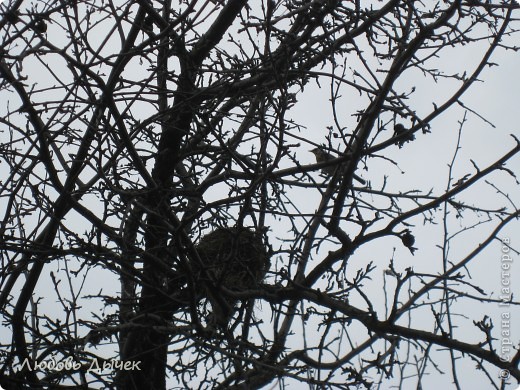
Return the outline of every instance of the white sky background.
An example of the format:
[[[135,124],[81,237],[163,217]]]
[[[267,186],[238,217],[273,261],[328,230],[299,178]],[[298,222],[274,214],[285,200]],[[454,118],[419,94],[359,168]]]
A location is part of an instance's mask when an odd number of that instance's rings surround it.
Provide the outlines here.
[[[475,172],[470,160],[471,158],[482,170],[515,145],[511,134],[520,135],[519,127],[520,79],[516,75],[520,66],[520,55],[511,51],[497,50],[491,60],[501,66],[489,68],[482,73],[483,83],[478,83],[461,99],[466,106],[491,122],[495,128],[468,112],[462,133],[461,148],[454,167],[455,181],[466,174]],[[448,174],[448,165],[455,151],[457,134],[465,111],[459,107],[450,109],[440,117],[433,120],[430,134],[418,134],[416,141],[406,144],[401,150],[397,147],[385,149],[385,155],[400,163],[398,168],[377,161],[369,163],[368,171],[357,170],[376,187],[382,184],[383,176],[387,176],[390,188],[400,191],[415,189],[428,190],[433,188],[433,195],[441,193],[447,186]],[[438,226],[423,226],[421,217],[414,217],[417,251],[414,257],[401,244],[398,238],[379,239],[357,252],[348,264],[352,274],[364,267],[369,259],[379,266],[379,280],[374,280],[374,289],[370,291],[375,305],[382,305],[384,301],[380,288],[383,283],[394,287],[395,281],[387,275],[384,283],[382,272],[389,261],[395,248],[395,262],[397,270],[402,272],[409,265],[417,272],[441,272],[442,262],[441,251],[437,246],[442,244],[443,234],[440,212],[437,216]],[[309,125],[302,135],[317,143],[321,143],[327,126],[333,124],[325,101],[329,98],[326,87],[307,94],[308,100],[302,99],[296,109],[296,118]],[[500,258],[502,253],[498,242],[486,249],[470,266],[471,282],[483,288],[492,297],[500,296],[501,278]],[[410,100],[412,108],[423,116],[433,110],[432,100],[439,104],[443,102],[442,98],[450,95],[458,82],[450,86],[443,80],[437,85],[419,75],[396,85],[417,86],[417,91]],[[456,262],[473,250],[495,226],[491,223],[462,233],[451,243],[450,260]],[[446,61],[453,72],[467,70],[470,74],[482,56],[482,46],[452,49],[449,58],[442,56],[439,62],[439,68],[446,69]],[[466,301],[453,306],[453,311],[478,321],[485,315],[489,315],[496,326],[500,326],[500,316],[504,310],[493,304],[483,306],[470,304]],[[480,182],[478,191],[471,191],[456,198],[469,204],[497,208],[497,192],[490,186]],[[486,178],[501,189],[509,188],[508,194],[517,204],[520,199],[518,187],[504,171]],[[464,364],[464,384],[468,388],[482,389],[482,379],[471,364]],[[448,387],[453,383],[450,375],[433,374],[427,380],[425,389]],[[465,326],[457,330],[460,340],[472,342],[479,332],[465,321]],[[517,222],[500,231],[499,238],[510,238],[514,247],[520,227]],[[468,226],[470,220],[476,221],[470,213],[464,212],[465,218],[462,222],[450,217],[449,235],[454,234],[463,224]],[[512,287],[516,297],[520,292],[520,282],[515,282],[515,277],[520,279],[518,260],[512,271]],[[517,341],[520,318],[518,308],[509,308],[513,316],[511,323]],[[312,163],[314,159],[308,148],[302,147],[300,163]],[[517,155],[507,166],[518,173],[520,160]],[[449,374],[449,357],[446,353],[446,359],[439,362],[442,370]],[[345,117],[354,112],[349,99],[345,99]],[[309,200],[309,193],[303,192],[301,198],[302,208]],[[390,380],[382,388],[390,388]],[[415,378],[410,378],[410,383],[415,383]],[[393,135],[390,127],[388,136]]]
[[[455,180],[475,171],[469,159],[474,159],[479,168],[484,168],[514,146],[515,142],[509,134],[520,136],[519,124],[520,106],[520,78],[516,76],[520,65],[520,54],[498,49],[490,60],[501,65],[484,70],[481,77],[486,82],[474,85],[462,98],[463,103],[493,123],[495,128],[484,122],[471,113],[467,113],[467,122],[463,125],[461,148],[454,169]],[[377,158],[368,159],[366,171],[360,164],[357,173],[371,182],[373,188],[380,188],[386,175],[389,188],[397,191],[433,189],[433,195],[439,195],[447,187],[448,165],[454,153],[457,134],[464,112],[463,108],[451,109],[432,122],[431,134],[417,134],[417,140],[400,149],[396,146],[384,150],[384,154],[399,163],[397,167]],[[394,277],[383,274],[393,256],[397,270],[401,272],[411,266],[417,272],[442,272],[442,260],[438,246],[442,243],[442,221],[439,212],[436,226],[423,225],[422,217],[413,218],[414,226],[410,228],[416,237],[417,252],[413,257],[396,236],[374,241],[355,253],[348,265],[347,274],[353,275],[371,260],[378,267],[367,290],[374,306],[384,308],[383,285],[390,294],[395,283]],[[323,78],[321,90],[313,82],[309,83],[290,116],[306,127],[297,135],[316,144],[325,143],[326,127],[333,125],[329,103],[330,93],[328,82]],[[438,85],[416,73],[405,78],[395,86],[399,93],[416,85],[417,91],[410,100],[410,106],[422,116],[434,109],[431,102],[442,103],[443,99],[456,86],[442,81]],[[481,287],[489,294],[496,297],[500,288],[500,245],[496,243],[485,250],[470,266],[471,282]],[[488,42],[481,45],[470,45],[462,49],[451,50],[450,55],[439,59],[439,68],[448,68],[453,72],[465,69],[471,74]],[[476,247],[494,226],[491,222],[460,234],[450,247],[450,259],[456,262]],[[471,190],[456,198],[471,204],[493,208],[506,202],[492,187],[482,182],[477,191]],[[474,305],[462,301],[453,305],[453,311],[461,313],[471,319],[480,320],[485,315],[489,315],[497,327],[503,309],[494,304]],[[351,94],[344,93],[340,106],[344,111],[339,112],[342,123],[353,129],[356,123],[352,114],[366,105],[366,100],[355,93]],[[296,187],[287,192],[291,200],[306,212],[312,213],[316,208],[320,193]],[[108,275],[102,272],[95,272],[90,274],[82,294],[94,294],[101,288],[106,295],[117,290],[118,285],[107,279]],[[39,285],[40,293],[45,297],[40,308],[59,317],[63,315],[60,308],[55,306],[55,298],[48,295],[54,288],[49,278],[43,278]],[[504,171],[487,177],[491,182],[509,190],[508,194],[517,206],[520,201],[518,186]],[[463,383],[467,388],[482,389],[482,374],[475,371],[474,365],[463,363]],[[483,337],[467,319],[460,319],[464,326],[457,330],[461,340],[472,342]],[[451,376],[432,373],[423,388],[427,390],[451,386]],[[301,143],[296,152],[301,165],[315,162],[309,150],[314,146],[295,139],[294,143]],[[500,232],[500,238],[510,238],[513,246],[518,248],[520,225],[516,221]],[[283,221],[272,221],[270,235],[274,241],[279,237],[287,237],[288,224]],[[450,217],[449,234],[453,234],[462,226],[476,220],[468,211],[462,221]],[[519,259],[516,255],[511,283],[516,297],[520,295]],[[515,331],[513,338],[518,344],[520,317],[518,309],[509,308],[514,315],[512,326]],[[26,63],[23,72],[34,78],[40,68],[35,64]],[[508,168],[520,173],[520,158],[510,160]],[[445,359],[437,359],[445,373],[449,373],[450,367],[447,353]],[[334,247],[323,245],[316,259],[321,259]],[[421,317],[413,319],[413,325],[424,325],[427,330],[431,330],[431,320],[421,324]],[[84,302],[84,312],[95,311],[99,314],[100,309]],[[367,194],[361,197],[368,202],[379,202],[378,197]],[[383,134],[385,139],[393,134],[391,123]],[[83,220],[69,224],[81,232]],[[6,177],[5,164],[0,164],[0,177]],[[386,381],[382,389],[389,389],[394,383]],[[142,70],[139,64],[134,64],[136,74]],[[301,385],[292,383],[289,388],[299,389]],[[282,168],[292,164],[286,159]],[[517,34],[511,41],[520,41]],[[315,174],[315,181],[324,180]],[[312,330],[312,318],[307,328]],[[213,192],[216,199],[222,195]],[[267,309],[265,302],[261,307]]]

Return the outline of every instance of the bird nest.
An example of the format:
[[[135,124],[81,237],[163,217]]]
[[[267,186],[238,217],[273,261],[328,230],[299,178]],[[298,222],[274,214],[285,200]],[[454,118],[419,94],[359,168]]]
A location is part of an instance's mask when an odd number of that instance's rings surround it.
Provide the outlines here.
[[[195,280],[210,280],[216,284],[231,289],[245,289],[257,286],[264,278],[269,267],[269,255],[260,233],[246,228],[218,228],[202,238],[196,248],[202,262],[203,269],[197,262],[192,268],[195,272]]]

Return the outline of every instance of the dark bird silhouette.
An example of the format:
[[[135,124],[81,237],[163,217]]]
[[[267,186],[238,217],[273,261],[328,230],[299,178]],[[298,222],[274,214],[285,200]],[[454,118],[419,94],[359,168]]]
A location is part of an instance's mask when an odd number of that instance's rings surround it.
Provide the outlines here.
[[[408,134],[394,143],[400,147],[398,148],[402,148],[402,147],[405,143],[410,142],[415,140],[415,136],[413,133],[409,133],[411,134]],[[394,137],[396,137],[400,136],[404,134],[408,131],[402,124],[396,124],[394,127]]]
[[[418,248],[412,247],[415,243],[415,239],[414,235],[409,231],[411,230],[405,229],[400,235],[400,237],[404,246],[408,248],[412,254],[412,256],[417,249]]]
[[[320,148],[315,148],[309,151],[315,155],[316,163],[323,163],[328,162],[332,160],[336,160],[337,158],[326,152]],[[323,174],[330,177],[333,176],[338,166],[337,164],[328,165],[323,167],[321,171]],[[361,184],[366,184],[366,181],[354,173],[353,178]],[[344,168],[345,163],[341,163],[340,169]]]

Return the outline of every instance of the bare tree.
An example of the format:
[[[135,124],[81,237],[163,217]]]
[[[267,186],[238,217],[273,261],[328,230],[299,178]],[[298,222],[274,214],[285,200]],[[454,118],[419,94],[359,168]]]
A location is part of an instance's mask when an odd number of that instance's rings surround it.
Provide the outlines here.
[[[454,388],[463,388],[471,376],[497,390],[520,378],[518,342],[509,318],[489,314],[501,304],[509,315],[519,307],[511,291],[483,285],[477,276],[484,254],[497,247],[496,274],[518,256],[514,240],[501,233],[518,224],[517,183],[512,161],[520,150],[518,139],[511,137],[506,149],[489,148],[485,160],[480,160],[471,147],[461,150],[476,137],[466,135],[465,127],[492,123],[465,99],[501,53],[515,49],[517,2],[461,1],[257,1],[126,0],[44,1],[7,0],[2,4],[0,65],[2,105],[0,124],[1,289],[0,384],[3,388],[238,389],[284,386],[295,388],[420,388],[446,375]],[[412,180],[405,174],[419,165],[429,180]],[[474,54],[460,63],[452,59],[465,50]],[[491,204],[478,196],[491,188],[494,192]],[[448,112],[457,112],[458,129]]]

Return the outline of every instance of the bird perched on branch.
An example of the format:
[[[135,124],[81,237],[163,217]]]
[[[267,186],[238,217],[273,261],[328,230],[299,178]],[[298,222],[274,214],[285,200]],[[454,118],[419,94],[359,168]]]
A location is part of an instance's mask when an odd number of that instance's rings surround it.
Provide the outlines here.
[[[315,155],[316,163],[323,163],[328,162],[332,160],[336,160],[337,158],[326,152],[320,148],[315,148],[309,151]],[[333,176],[338,166],[337,164],[334,164],[323,167],[321,171],[325,175],[330,177]],[[354,173],[353,178],[361,184],[366,184],[366,181]],[[339,168],[340,169],[344,168],[345,164],[343,162]]]
[[[404,137],[394,143],[400,147],[398,148],[402,148],[402,147],[405,143],[410,142],[415,140],[415,136],[413,133],[407,134],[406,133],[408,130],[401,124],[396,124],[394,127],[394,137],[398,137],[404,135],[402,134],[406,134]]]
[[[415,238],[414,236],[409,229],[407,229],[405,230],[399,234],[400,239],[401,238],[403,245],[409,249],[412,255],[414,255],[414,252],[418,249],[412,246],[415,244]]]

